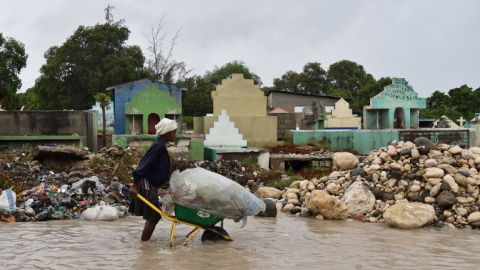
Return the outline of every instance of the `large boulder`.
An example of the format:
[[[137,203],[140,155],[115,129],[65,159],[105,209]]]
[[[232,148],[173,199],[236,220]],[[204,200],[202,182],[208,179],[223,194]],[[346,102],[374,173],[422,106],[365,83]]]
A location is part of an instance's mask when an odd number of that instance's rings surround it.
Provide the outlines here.
[[[349,214],[356,215],[363,215],[372,211],[374,207],[375,203],[375,195],[369,190],[367,186],[360,181],[356,181],[347,188],[344,195],[341,200],[346,206]]]
[[[261,188],[257,189],[256,194],[258,197],[263,199],[266,198],[280,199],[282,197],[283,193],[282,191],[276,188],[270,187],[259,187]]]
[[[431,150],[438,150],[437,146],[428,139],[424,137],[419,137],[415,139],[414,138],[414,143],[421,152],[421,154],[426,154]]]
[[[306,206],[309,211],[314,215],[318,214],[322,214],[326,219],[347,219],[348,211],[344,203],[337,198],[328,194],[328,193],[322,190],[314,190],[308,198],[306,202]]]
[[[257,214],[257,216],[264,217],[276,217],[278,212],[276,207],[276,203],[271,199],[268,199],[268,198],[264,200],[264,202],[266,206],[265,211],[262,211]]]
[[[340,170],[349,170],[353,169],[359,164],[359,160],[356,156],[351,153],[347,152],[335,152],[333,156],[333,165],[337,167]]]
[[[399,200],[392,206],[387,209],[383,215],[386,223],[393,227],[404,229],[413,229],[422,227],[431,222],[436,218],[434,207],[432,205],[416,202],[409,202],[405,200]]]

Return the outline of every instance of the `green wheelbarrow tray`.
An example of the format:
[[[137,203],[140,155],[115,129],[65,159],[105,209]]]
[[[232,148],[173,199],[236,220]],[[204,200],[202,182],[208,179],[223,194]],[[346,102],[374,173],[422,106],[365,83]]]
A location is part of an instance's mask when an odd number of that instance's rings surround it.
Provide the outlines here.
[[[202,227],[212,227],[219,222],[223,220],[222,218],[219,218],[210,214],[206,212],[193,209],[182,206],[178,204],[175,204],[175,217],[180,220],[183,221],[198,225]]]

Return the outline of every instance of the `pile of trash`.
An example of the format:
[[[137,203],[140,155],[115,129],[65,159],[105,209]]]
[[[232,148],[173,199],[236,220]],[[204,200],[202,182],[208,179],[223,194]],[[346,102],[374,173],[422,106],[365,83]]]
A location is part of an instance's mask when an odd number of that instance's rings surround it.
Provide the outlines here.
[[[93,176],[91,177],[82,179],[70,185],[66,184],[60,186],[50,185],[41,182],[41,184],[17,194],[10,189],[0,190],[0,221],[15,222],[20,222],[41,221],[71,219],[94,220],[113,220],[125,216],[127,213],[131,198],[127,191],[122,190],[124,185],[114,181],[110,185],[106,186],[99,181],[98,177]]]

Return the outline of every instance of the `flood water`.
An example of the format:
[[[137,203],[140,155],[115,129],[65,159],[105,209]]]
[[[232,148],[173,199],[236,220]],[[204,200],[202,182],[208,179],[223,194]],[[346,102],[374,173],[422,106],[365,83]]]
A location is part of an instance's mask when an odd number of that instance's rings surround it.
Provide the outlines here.
[[[241,223],[235,223],[231,220],[225,220],[224,228],[235,241],[200,242],[202,231],[185,246],[182,245],[185,236],[193,227],[179,224],[176,230],[173,249],[169,245],[169,238],[172,222],[165,220],[160,221],[150,241],[146,242],[139,241],[144,222],[140,217],[127,216],[112,222],[70,220],[28,223],[0,223],[0,269],[222,269],[480,269],[480,231],[468,229],[447,229],[425,228],[413,230],[402,230],[391,228],[387,225],[347,221],[316,220],[312,218],[300,218],[280,212],[276,218],[249,217],[247,225],[241,229]]]

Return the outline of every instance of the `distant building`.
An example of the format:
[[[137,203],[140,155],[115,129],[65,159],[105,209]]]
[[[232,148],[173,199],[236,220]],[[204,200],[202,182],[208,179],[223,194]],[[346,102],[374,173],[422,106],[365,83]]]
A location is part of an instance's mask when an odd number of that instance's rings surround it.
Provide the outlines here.
[[[130,134],[134,135],[145,134],[155,134],[155,125],[164,117],[178,121],[181,129],[182,117],[182,89],[176,86],[167,84],[163,82],[155,82],[148,79],[143,79],[137,81],[110,87],[105,90],[109,91],[113,91],[112,100],[113,104],[114,126],[114,134]]]
[[[315,95],[274,90],[273,90],[266,93],[267,99],[267,110],[269,111],[269,115],[276,115],[278,120],[278,138],[283,139],[285,134],[288,130],[303,129],[320,129],[324,128],[324,121],[327,117],[335,109],[335,105],[342,97]],[[274,110],[280,108],[288,113],[277,114]],[[312,110],[312,104],[315,104],[316,107],[320,107],[314,115],[314,110]],[[315,122],[315,128],[312,128],[311,121]],[[344,99],[348,101],[352,99]]]

